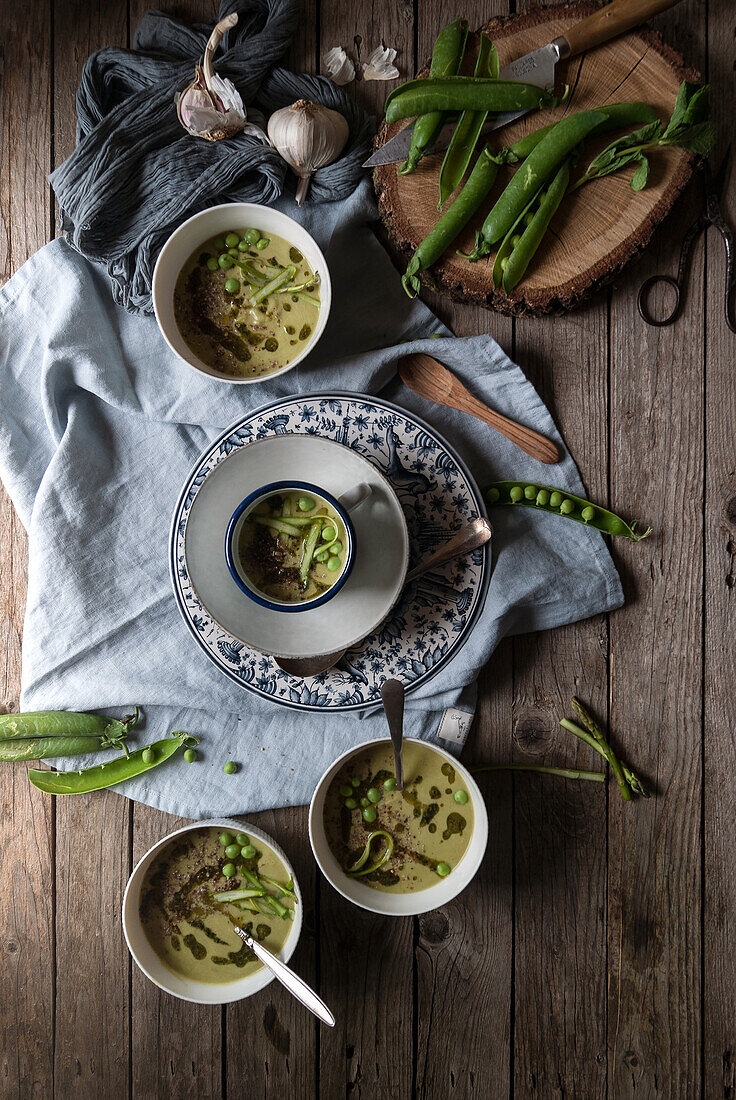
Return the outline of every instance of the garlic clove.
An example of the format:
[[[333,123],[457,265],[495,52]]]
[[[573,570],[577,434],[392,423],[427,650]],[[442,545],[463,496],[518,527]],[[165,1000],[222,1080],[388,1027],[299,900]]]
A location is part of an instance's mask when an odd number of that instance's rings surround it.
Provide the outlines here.
[[[232,136],[246,128],[247,114],[240,95],[234,85],[228,80],[220,77],[213,71],[212,58],[225,32],[237,23],[239,17],[233,12],[215,26],[206,47],[202,65],[196,65],[194,81],[176,98],[178,118],[183,127],[192,135],[213,141]]]
[[[323,58],[326,76],[336,85],[343,86],[355,80],[355,67],[353,62],[348,56],[342,46],[336,46],[327,51]]]
[[[299,178],[296,196],[297,205],[301,205],[307,192],[310,176],[317,169],[333,163],[339,156],[346,144],[349,136],[349,126],[343,115],[322,105],[302,99],[273,113],[268,121],[268,136],[275,148]]]
[[[363,80],[393,80],[399,77],[399,70],[393,63],[397,55],[396,49],[383,46],[379,46],[372,52],[367,61],[363,65]]]

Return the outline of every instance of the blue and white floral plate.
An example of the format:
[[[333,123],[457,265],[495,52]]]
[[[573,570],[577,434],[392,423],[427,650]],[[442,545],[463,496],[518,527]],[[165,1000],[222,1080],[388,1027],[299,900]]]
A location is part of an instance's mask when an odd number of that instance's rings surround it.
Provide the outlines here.
[[[276,435],[309,435],[335,440],[369,461],[391,482],[403,510],[409,531],[411,565],[419,562],[467,521],[486,514],[480,492],[460,457],[432,427],[399,407],[377,398],[347,393],[314,393],[278,400],[247,415],[229,429],[201,456],[182,489],[173,517],[170,542],[170,570],[178,608],[198,644],[223,673],[251,693],[293,709],[353,711],[380,705],[380,684],[388,677],[399,678],[410,692],[439,672],[461,649],[483,607],[490,578],[490,554],[487,546],[437,568],[406,587],[386,619],[368,636],[355,644],[336,667],[304,681],[282,671],[272,658],[248,646],[217,623],[200,598],[187,564],[186,531],[191,512],[209,475],[232,455],[252,442]]]

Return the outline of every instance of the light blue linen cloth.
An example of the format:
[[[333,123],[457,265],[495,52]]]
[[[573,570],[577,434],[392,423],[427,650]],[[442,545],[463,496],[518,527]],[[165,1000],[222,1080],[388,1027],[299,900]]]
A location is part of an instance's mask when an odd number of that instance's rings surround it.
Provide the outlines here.
[[[200,453],[235,420],[261,404],[290,393],[334,389],[374,393],[414,410],[453,442],[479,482],[510,477],[547,481],[579,493],[583,486],[569,454],[556,467],[543,467],[477,420],[416,398],[396,379],[396,358],[412,350],[426,350],[451,367],[491,406],[561,442],[548,412],[530,383],[489,336],[454,339],[421,302],[407,300],[393,265],[373,234],[374,204],[367,180],[347,200],[299,208],[285,196],[277,204],[311,231],[326,253],[334,288],[333,308],[324,336],[308,359],[284,376],[246,387],[231,387],[197,376],[168,350],[152,317],[130,314],[115,305],[106,274],[59,239],[35,253],[0,293],[0,474],[29,536],[29,575],[22,662],[22,709],[97,709],[122,715],[136,702],[145,706],[146,722],[138,744],[182,728],[202,738],[199,762],[189,766],[180,757],[118,788],[126,795],[172,813],[198,818],[308,802],[317,779],[334,758],[355,743],[385,734],[384,715],[296,713],[250,695],[226,679],[198,649],[175,607],[166,564],[169,521],[181,486]],[[474,711],[477,674],[504,635],[550,628],[617,607],[624,601],[618,576],[599,533],[528,510],[493,510],[495,566],[484,611],[460,654],[406,700],[406,734],[435,740],[446,707]],[[243,762],[237,775],[222,773],[228,756]]]

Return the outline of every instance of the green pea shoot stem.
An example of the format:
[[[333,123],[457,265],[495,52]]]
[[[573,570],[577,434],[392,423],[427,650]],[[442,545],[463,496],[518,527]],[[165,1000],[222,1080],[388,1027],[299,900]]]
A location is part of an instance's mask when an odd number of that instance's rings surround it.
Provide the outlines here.
[[[477,766],[470,769],[473,774],[498,771],[523,771],[556,776],[568,779],[601,782],[605,782],[605,774],[601,772],[596,772],[549,766],[518,763],[520,764],[505,764],[483,765]]]

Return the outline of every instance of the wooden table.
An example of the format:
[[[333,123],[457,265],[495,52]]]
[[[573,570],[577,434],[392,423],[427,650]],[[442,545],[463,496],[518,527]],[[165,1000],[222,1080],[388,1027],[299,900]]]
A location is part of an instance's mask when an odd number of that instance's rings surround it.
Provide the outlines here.
[[[293,964],[319,988],[339,1019],[333,1033],[321,1028],[277,986],[226,1010],[193,1007],[158,993],[130,963],[119,924],[122,893],[132,863],[177,821],[111,793],[55,801],[29,787],[23,766],[3,766],[0,777],[0,1090],[3,1097],[302,1098],[597,1097],[736,1097],[736,713],[734,635],[736,556],[736,340],[722,320],[723,252],[716,236],[697,247],[685,313],[674,328],[649,330],[636,313],[636,288],[647,274],[675,269],[678,242],[694,201],[671,219],[644,258],[587,308],[563,319],[521,320],[435,303],[459,335],[490,331],[536,383],[558,422],[592,497],[653,525],[654,537],[638,546],[617,542],[613,549],[628,598],[624,610],[565,629],[504,643],[485,670],[469,755],[487,760],[592,763],[556,724],[576,693],[610,720],[613,735],[657,792],[651,800],[623,806],[616,789],[533,776],[495,776],[485,783],[492,833],[483,871],[457,902],[419,919],[390,922],[353,909],[319,878],[307,850],[305,809],[260,814],[259,823],[279,839],[296,865],[306,897],[305,929]],[[56,233],[57,215],[46,176],[74,147],[74,93],[85,57],[100,45],[128,43],[147,0],[8,0],[0,14],[4,69],[1,96],[0,256],[5,277]],[[399,48],[402,76],[423,62],[451,9],[437,0],[375,0],[370,4],[306,0],[303,27],[288,63],[315,72],[324,49],[362,37],[364,55],[382,40]],[[656,24],[712,82],[722,151],[734,129],[734,16],[732,0],[687,0]],[[0,507],[0,573],[5,705],[17,708],[26,554],[25,534],[5,496]],[[505,0],[466,0],[463,11],[473,26],[507,9]],[[210,19],[215,12],[207,0],[159,4],[188,19]],[[378,109],[387,87],[360,83],[354,93]]]

